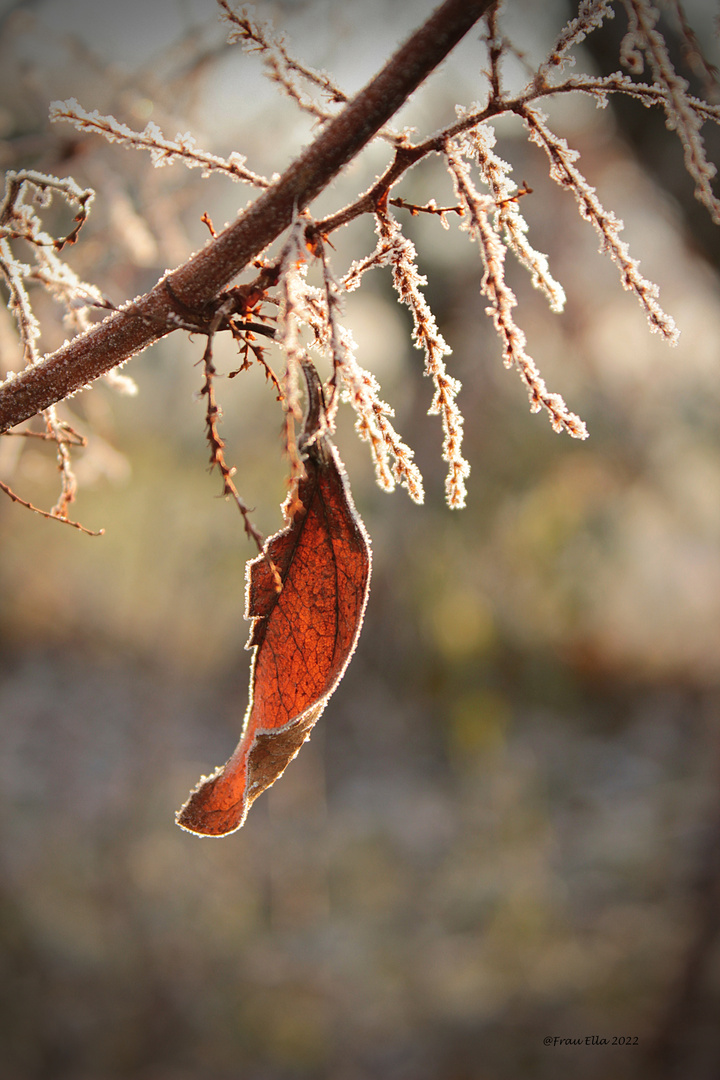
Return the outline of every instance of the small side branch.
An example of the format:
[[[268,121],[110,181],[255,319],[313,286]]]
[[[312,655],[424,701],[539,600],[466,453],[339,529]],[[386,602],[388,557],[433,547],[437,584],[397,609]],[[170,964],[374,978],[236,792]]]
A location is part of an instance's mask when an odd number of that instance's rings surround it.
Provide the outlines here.
[[[93,531],[87,528],[80,523],[70,519],[63,515],[55,512],[50,512],[40,509],[30,502],[20,497],[4,482],[0,481],[0,488],[11,500],[40,515],[49,520],[56,521],[69,526],[91,536],[99,536],[104,534],[104,529]]]
[[[602,206],[595,191],[577,167],[578,152],[570,149],[565,140],[555,135],[548,127],[544,117],[539,111],[525,106],[520,112],[528,128],[530,139],[544,150],[550,163],[550,177],[561,187],[572,192],[577,202],[580,215],[594,226],[600,240],[600,250],[610,256],[619,269],[623,288],[634,293],[645,312],[651,331],[659,333],[671,344],[677,344],[679,332],[672,318],[663,310],[658,301],[659,291],[658,286],[643,277],[639,270],[639,261],[630,256],[628,245],[619,238],[624,223]]]

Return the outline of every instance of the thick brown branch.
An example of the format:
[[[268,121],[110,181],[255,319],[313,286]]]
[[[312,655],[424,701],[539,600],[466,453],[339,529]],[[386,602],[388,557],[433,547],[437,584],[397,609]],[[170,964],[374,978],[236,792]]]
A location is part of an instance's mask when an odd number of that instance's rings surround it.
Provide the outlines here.
[[[167,277],[174,294],[196,311],[209,302],[254,258],[290,224],[294,214],[305,208],[368,142],[492,4],[495,0],[445,0],[424,25],[399,49],[382,70],[324,130],[299,159],[232,224],[190,260]],[[5,430],[72,394],[173,330],[174,307],[163,278],[147,295],[125,307],[39,363],[25,370],[0,387],[0,431]]]

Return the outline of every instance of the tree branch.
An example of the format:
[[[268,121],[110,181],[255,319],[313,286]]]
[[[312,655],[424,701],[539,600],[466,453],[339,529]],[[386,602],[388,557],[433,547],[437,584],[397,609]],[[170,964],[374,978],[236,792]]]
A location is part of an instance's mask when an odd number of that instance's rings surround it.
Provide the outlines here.
[[[159,281],[149,293],[126,306],[40,362],[19,373],[0,387],[0,432],[11,427],[72,394],[178,327],[173,322],[177,311],[168,288],[190,309],[198,310],[208,303],[291,223],[294,214],[304,209],[369,141],[490,7],[495,0],[446,0],[395,54],[381,71],[326,128],[273,186],[264,193],[231,225],[182,266]]]

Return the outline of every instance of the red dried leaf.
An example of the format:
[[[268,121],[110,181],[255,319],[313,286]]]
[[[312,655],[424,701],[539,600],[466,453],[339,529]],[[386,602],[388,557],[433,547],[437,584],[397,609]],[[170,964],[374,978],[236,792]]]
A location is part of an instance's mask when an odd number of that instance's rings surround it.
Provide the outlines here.
[[[263,554],[247,563],[246,616],[254,620],[247,648],[255,648],[251,672],[251,695],[240,742],[228,763],[200,782],[175,818],[184,829],[198,834],[221,836],[236,830],[244,823],[250,804],[279,777],[305,741],[345,671],[359,635],[369,588],[371,553],[367,532],[356,513],[337,452],[323,435],[317,434],[306,442],[305,477],[299,482],[296,499],[285,504],[296,508],[288,526],[267,540]],[[267,555],[279,572],[283,587],[278,593]]]

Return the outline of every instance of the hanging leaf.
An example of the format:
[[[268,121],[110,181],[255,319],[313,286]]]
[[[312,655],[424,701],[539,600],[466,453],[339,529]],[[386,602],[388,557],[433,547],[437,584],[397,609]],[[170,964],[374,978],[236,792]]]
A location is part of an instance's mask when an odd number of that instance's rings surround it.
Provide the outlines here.
[[[323,432],[316,399],[311,396],[308,419],[299,445],[304,452],[305,475],[299,483],[295,499],[289,498],[284,506],[294,508],[287,526],[267,541],[263,553],[247,563],[246,617],[254,619],[247,647],[255,650],[251,671],[251,695],[240,742],[229,761],[199,783],[175,818],[181,827],[197,834],[221,836],[240,828],[253,801],[281,775],[308,736],[345,671],[359,635],[368,594],[371,560],[369,540],[362,521],[356,513],[338,454]],[[282,586],[279,592],[270,561],[279,574]],[[320,386],[315,374],[312,386],[306,372],[310,389]]]

